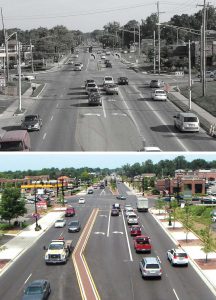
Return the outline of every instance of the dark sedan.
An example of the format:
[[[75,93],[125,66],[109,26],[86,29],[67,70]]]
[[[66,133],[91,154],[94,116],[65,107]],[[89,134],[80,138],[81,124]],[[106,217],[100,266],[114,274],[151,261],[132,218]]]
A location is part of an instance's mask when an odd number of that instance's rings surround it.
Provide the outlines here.
[[[122,195],[119,195],[115,197],[118,199],[121,200],[126,200],[126,196]]]
[[[24,129],[28,130],[29,131],[39,131],[42,126],[42,121],[39,115],[37,114],[33,115],[26,115],[24,119],[22,121],[21,128]]]
[[[111,216],[119,216],[119,210],[117,209],[112,209],[111,212]]]
[[[25,289],[24,294],[22,300],[47,300],[51,292],[50,282],[46,280],[36,280],[32,282],[31,282],[29,286]]]
[[[128,85],[129,82],[127,77],[119,77],[117,83],[118,81],[118,85]]]
[[[81,230],[81,226],[79,220],[74,220],[70,222],[68,226],[68,232],[79,232]]]

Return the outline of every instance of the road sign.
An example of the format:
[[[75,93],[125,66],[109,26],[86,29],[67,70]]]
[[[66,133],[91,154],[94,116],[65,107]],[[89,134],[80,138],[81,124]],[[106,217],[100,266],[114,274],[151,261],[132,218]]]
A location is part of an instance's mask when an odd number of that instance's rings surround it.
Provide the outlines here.
[[[37,208],[46,209],[47,209],[47,205],[46,201],[40,201],[36,203]]]
[[[33,212],[32,217],[37,218],[41,217],[40,216],[38,213],[34,213]]]

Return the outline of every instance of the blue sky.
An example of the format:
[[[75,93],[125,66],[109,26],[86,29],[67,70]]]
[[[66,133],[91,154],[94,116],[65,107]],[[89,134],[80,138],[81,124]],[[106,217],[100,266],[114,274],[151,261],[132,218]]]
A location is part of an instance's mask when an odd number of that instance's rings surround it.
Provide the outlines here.
[[[139,0],[131,1],[133,0],[112,0],[106,1],[102,0],[78,0],[80,1],[72,0],[0,0],[0,5],[3,10],[4,22],[6,28],[12,28],[29,29],[41,27],[51,28],[57,25],[64,25],[69,29],[80,30],[84,32],[89,32],[95,29],[102,29],[104,25],[114,21],[119,22],[121,26],[134,19],[138,21],[145,19],[153,13],[157,13],[157,1],[147,0],[143,1]],[[162,0],[159,2],[160,8],[160,21],[163,22],[170,20],[170,18],[176,14],[180,15],[183,14],[193,14],[201,9],[197,4],[203,4],[203,0],[193,0],[189,1],[169,0],[164,1]],[[211,5],[216,5],[216,0],[212,0]]]
[[[141,153],[73,153],[38,153],[28,154],[0,154],[0,172],[4,171],[27,170],[39,170],[43,168],[48,168],[55,167],[61,169],[67,167],[71,167],[78,168],[82,167],[103,168],[114,168],[121,167],[126,164],[133,164],[137,162],[141,163],[150,158],[154,163],[159,161],[163,159],[167,159],[171,160],[178,156],[182,155],[189,161],[199,158],[206,159],[204,160],[209,161],[216,160],[216,154],[210,153]]]

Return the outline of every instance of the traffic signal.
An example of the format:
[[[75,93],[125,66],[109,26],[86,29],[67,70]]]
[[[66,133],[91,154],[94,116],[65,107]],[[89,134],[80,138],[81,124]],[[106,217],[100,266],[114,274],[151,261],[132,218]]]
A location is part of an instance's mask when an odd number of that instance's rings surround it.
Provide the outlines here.
[[[71,53],[74,53],[74,47],[71,47]]]
[[[90,46],[89,49],[89,53],[92,53],[92,46]]]

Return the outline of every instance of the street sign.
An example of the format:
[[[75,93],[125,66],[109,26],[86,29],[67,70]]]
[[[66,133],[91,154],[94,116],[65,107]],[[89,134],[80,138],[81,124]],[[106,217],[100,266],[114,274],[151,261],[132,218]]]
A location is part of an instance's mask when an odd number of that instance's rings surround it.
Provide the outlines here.
[[[40,201],[36,203],[37,208],[46,209],[47,209],[47,205],[46,201]]]
[[[32,213],[32,217],[37,218],[39,218],[41,216],[37,213]]]

